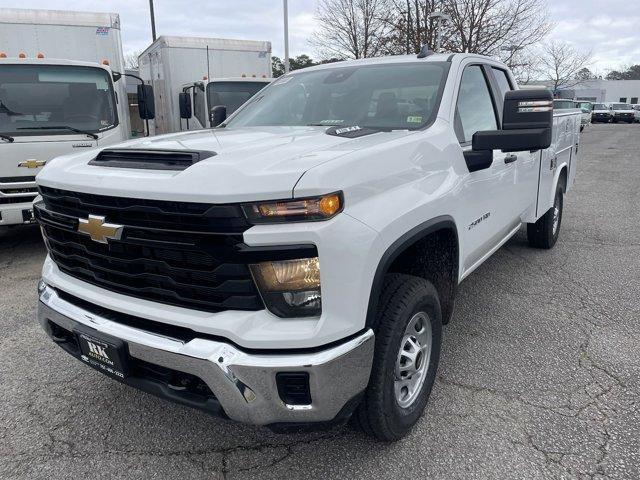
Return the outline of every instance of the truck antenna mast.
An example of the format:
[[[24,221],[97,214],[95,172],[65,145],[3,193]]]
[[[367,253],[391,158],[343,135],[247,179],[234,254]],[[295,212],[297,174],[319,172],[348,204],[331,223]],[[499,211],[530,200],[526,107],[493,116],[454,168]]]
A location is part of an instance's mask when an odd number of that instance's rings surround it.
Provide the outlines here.
[[[206,48],[207,64],[207,80],[210,80],[210,66],[209,51],[209,47],[207,44]]]

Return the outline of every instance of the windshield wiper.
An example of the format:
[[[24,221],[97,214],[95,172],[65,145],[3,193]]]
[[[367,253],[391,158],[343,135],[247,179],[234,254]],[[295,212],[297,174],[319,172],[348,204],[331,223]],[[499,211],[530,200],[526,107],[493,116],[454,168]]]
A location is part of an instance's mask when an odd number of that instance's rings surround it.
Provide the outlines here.
[[[78,133],[84,134],[94,139],[98,139],[99,137],[97,134],[87,131],[64,125],[59,126],[46,126],[24,127],[18,127],[19,130],[68,130],[73,132]]]
[[[0,134],[0,138],[9,142],[9,143],[14,142],[14,137],[13,137],[9,135],[4,134]]]

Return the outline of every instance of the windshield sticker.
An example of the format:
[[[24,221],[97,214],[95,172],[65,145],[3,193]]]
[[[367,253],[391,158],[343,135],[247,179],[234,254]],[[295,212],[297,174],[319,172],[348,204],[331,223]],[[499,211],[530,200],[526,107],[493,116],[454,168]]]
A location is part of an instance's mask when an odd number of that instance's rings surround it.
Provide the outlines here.
[[[408,124],[409,123],[422,123],[423,116],[408,116],[406,120]]]
[[[364,136],[369,135],[380,132],[380,130],[374,128],[364,127],[354,125],[352,126],[347,126],[341,127],[333,126],[328,128],[325,133],[331,135],[338,136],[344,138],[358,138]]]
[[[320,124],[325,125],[339,125],[345,122],[341,119],[326,119],[320,121]]]
[[[357,126],[351,126],[347,127],[335,129],[335,133],[336,135],[340,135],[346,133],[361,130],[361,127]]]

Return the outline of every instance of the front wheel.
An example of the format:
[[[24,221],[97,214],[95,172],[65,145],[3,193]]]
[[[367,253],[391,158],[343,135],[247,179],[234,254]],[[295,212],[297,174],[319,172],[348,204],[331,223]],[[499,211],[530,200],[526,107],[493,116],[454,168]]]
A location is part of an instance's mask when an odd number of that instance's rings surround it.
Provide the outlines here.
[[[366,433],[382,441],[395,441],[406,435],[421,417],[433,386],[440,355],[442,332],[442,315],[437,291],[431,283],[419,277],[401,274],[388,274],[385,279],[374,327],[376,344],[370,380],[362,402],[354,415],[354,421]]]
[[[561,224],[563,208],[563,188],[559,183],[556,188],[556,192],[553,205],[543,216],[539,218],[537,222],[527,224],[527,236],[530,246],[537,248],[548,249],[552,248],[555,244],[559,236]]]

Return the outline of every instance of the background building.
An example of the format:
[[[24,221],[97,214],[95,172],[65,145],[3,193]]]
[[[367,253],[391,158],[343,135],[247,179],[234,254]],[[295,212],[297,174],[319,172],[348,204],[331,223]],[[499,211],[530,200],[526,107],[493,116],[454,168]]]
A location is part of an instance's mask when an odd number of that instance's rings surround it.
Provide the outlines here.
[[[561,98],[568,98],[596,102],[616,102],[638,104],[640,99],[640,80],[613,80],[595,79],[582,81],[579,85],[564,89],[559,89],[555,96]]]

